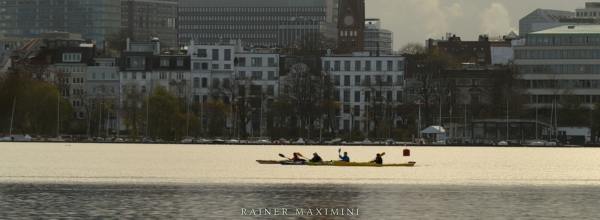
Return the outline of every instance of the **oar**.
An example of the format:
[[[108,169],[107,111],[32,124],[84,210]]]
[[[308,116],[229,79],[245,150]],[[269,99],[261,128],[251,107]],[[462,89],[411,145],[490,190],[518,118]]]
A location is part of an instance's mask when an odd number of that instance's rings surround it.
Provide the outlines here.
[[[338,149],[338,153],[340,156],[341,152],[341,148]]]
[[[306,159],[307,159],[309,158],[304,157],[301,153],[297,152],[296,153],[297,155]],[[309,159],[309,160],[310,160],[311,159]]]
[[[383,152],[379,155],[382,156],[386,155],[385,154],[385,152]]]
[[[290,160],[290,158],[288,158],[284,155],[280,153],[279,156],[287,159],[288,160]]]

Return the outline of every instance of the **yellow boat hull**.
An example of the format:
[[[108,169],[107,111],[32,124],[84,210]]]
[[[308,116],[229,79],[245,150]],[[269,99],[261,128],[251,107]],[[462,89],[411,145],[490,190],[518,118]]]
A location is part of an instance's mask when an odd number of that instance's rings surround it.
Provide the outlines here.
[[[334,163],[338,166],[367,166],[382,167],[386,167],[401,166],[412,167],[414,166],[416,162],[412,162],[397,164],[379,164],[367,162],[341,162],[337,161]]]

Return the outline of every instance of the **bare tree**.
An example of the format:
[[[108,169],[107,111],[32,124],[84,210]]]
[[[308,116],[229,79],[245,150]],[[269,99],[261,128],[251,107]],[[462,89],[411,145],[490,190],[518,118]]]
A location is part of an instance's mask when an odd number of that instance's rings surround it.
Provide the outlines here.
[[[294,41],[294,45],[296,48],[296,55],[324,55],[328,49],[335,50],[337,47],[337,41],[332,38],[327,38],[324,34],[317,32],[312,32],[304,35]]]
[[[399,54],[407,55],[424,54],[427,52],[427,49],[423,44],[419,43],[407,43],[398,50]]]

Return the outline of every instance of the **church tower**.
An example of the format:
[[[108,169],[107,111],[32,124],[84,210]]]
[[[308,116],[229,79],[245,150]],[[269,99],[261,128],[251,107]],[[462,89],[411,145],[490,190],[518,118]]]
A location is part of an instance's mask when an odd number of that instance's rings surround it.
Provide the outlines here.
[[[365,0],[339,0],[338,22],[337,26],[338,30],[338,53],[348,54],[353,52],[364,51],[365,45],[364,46],[365,14]]]

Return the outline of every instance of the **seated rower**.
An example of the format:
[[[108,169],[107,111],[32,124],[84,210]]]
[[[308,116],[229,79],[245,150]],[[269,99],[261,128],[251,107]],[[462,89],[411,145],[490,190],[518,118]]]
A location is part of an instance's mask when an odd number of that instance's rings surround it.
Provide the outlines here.
[[[300,159],[297,154],[298,153],[293,153],[293,158],[289,159],[293,162],[298,162],[303,161],[305,160]]]
[[[323,161],[321,157],[315,152],[313,155],[315,156],[309,161],[312,162],[321,162]]]
[[[339,155],[339,156],[341,160],[339,161],[344,162],[350,162],[350,160],[348,156],[347,157],[347,152],[344,152],[344,156]]]
[[[382,158],[380,154],[378,153],[376,156],[376,158],[374,160],[370,161],[371,163],[382,164],[383,160],[382,162]]]

